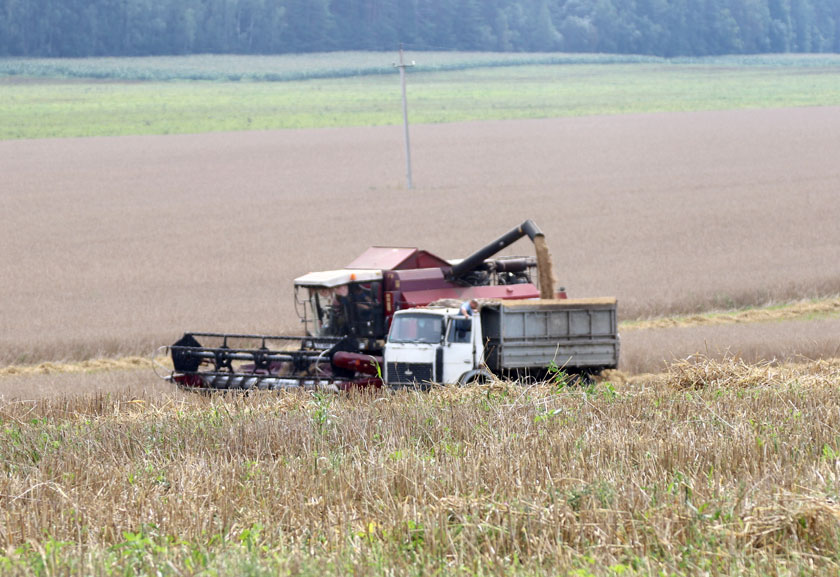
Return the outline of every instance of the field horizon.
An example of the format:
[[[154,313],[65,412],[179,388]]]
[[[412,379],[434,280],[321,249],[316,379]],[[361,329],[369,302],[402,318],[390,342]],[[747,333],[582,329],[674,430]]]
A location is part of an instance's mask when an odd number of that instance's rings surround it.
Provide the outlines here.
[[[330,53],[310,55],[262,56],[214,56],[66,59],[0,59],[0,139],[19,139],[143,134],[192,134],[212,132],[366,126],[399,126],[402,122],[400,86],[391,53]],[[409,52],[405,59],[418,61],[408,78],[409,112],[413,125],[474,121],[686,111],[840,105],[840,55],[769,55],[666,59],[643,56],[568,54],[521,54]]]

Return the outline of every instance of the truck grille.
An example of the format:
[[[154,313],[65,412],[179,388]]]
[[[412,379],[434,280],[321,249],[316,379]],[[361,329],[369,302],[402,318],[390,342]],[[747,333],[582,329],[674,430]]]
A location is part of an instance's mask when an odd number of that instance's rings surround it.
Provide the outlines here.
[[[433,365],[429,363],[387,363],[388,385],[407,385],[427,383],[434,380]]]

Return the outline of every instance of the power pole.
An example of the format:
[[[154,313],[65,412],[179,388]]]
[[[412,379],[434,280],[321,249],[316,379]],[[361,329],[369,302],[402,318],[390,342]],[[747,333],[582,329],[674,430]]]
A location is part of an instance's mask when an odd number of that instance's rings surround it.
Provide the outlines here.
[[[402,94],[402,104],[404,124],[404,136],[406,159],[407,189],[413,189],[410,146],[409,129],[407,107],[406,84],[406,68],[415,66],[413,61],[409,64],[404,63],[404,57],[403,46],[401,43],[399,53],[399,64],[393,64],[394,67],[399,69],[401,82]]]

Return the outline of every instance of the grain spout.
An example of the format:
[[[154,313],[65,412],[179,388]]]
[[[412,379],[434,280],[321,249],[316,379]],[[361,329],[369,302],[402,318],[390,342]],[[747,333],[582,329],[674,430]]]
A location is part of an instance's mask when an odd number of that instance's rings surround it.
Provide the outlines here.
[[[534,239],[536,254],[539,279],[540,299],[553,299],[555,294],[554,285],[555,285],[552,260],[543,234],[537,234]]]

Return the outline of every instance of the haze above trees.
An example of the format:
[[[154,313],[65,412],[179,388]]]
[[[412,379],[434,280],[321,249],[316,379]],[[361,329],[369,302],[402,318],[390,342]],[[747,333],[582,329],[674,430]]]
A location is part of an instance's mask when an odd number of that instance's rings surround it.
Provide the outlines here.
[[[203,53],[267,54],[345,50],[394,50],[401,42],[413,50],[446,50],[520,52],[591,52],[658,55],[663,57],[753,53],[840,52],[840,2],[836,0],[0,0],[0,56],[62,57],[168,55]]]

